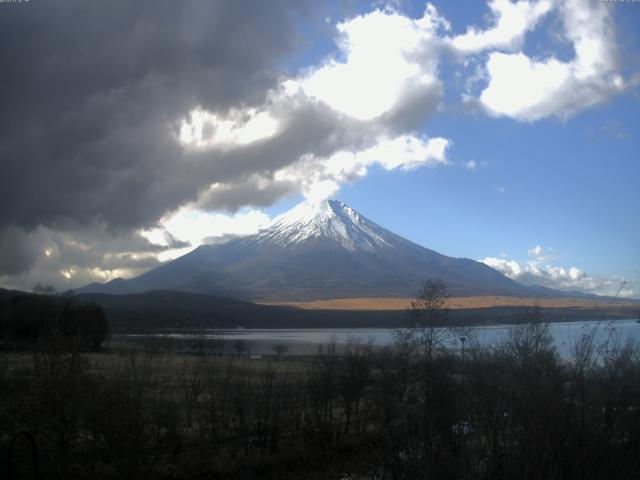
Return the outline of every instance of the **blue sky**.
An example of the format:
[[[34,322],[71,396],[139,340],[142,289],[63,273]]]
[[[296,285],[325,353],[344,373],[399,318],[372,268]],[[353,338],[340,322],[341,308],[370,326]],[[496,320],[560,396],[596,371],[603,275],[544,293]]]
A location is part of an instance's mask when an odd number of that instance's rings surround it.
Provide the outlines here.
[[[254,233],[298,202],[338,198],[389,230],[443,254],[480,260],[523,283],[640,298],[640,174],[638,122],[640,106],[640,3],[581,0],[395,1],[291,2],[276,9],[260,1],[252,8],[202,2],[167,3],[166,8],[152,11],[133,2],[121,8],[106,3],[90,8],[74,8],[80,0],[69,0],[58,5],[32,1],[0,10],[2,45],[9,45],[35,24],[40,30],[21,44],[21,56],[3,53],[19,96],[5,99],[0,119],[13,128],[0,133],[6,175],[0,193],[11,200],[12,208],[0,211],[0,282],[1,286],[28,289],[40,281],[62,290],[94,282],[134,276],[208,242]],[[114,41],[129,46],[124,56]]]

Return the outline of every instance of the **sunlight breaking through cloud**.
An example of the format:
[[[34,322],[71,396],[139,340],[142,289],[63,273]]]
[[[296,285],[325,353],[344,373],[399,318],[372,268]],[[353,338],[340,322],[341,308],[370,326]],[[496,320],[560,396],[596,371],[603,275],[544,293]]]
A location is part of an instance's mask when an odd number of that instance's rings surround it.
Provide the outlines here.
[[[244,145],[271,137],[278,132],[279,122],[271,116],[269,112],[264,111],[258,112],[254,109],[250,109],[240,112],[233,112],[227,117],[221,117],[199,108],[192,111],[182,120],[179,133],[180,142],[187,146],[196,147],[204,147]]]

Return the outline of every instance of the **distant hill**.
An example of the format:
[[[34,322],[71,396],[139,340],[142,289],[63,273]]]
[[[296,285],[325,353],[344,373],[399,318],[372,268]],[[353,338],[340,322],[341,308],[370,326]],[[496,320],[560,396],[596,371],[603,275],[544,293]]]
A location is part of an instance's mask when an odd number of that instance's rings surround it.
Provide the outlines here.
[[[152,291],[139,294],[116,295],[106,294],[80,294],[73,297],[76,302],[95,302],[103,307],[116,326],[129,329],[162,328],[213,327],[228,328],[268,325],[270,326],[291,325],[296,321],[298,309],[287,307],[265,306],[223,297],[176,291]]]
[[[201,328],[281,328],[396,327],[403,324],[408,318],[406,310],[308,310],[291,307],[260,305],[221,297],[173,291],[153,291],[140,294],[119,295],[99,294],[83,294],[72,297],[76,302],[95,302],[103,307],[115,330],[144,331],[151,329]],[[518,306],[501,306],[486,308],[468,308],[451,310],[450,317],[453,322],[476,324],[508,323],[522,321],[526,308]],[[578,307],[542,308],[543,318],[548,321],[571,320],[583,320],[591,318],[630,318],[638,314],[639,302],[637,307],[619,306],[596,307],[592,308]]]
[[[408,318],[405,309],[379,310],[300,309],[286,306],[260,305],[223,297],[175,291],[153,291],[140,294],[114,295],[108,294],[80,294],[69,297],[51,296],[46,297],[62,302],[86,303],[95,302],[103,308],[115,331],[146,332],[159,329],[173,330],[187,328],[302,328],[377,327],[392,328],[403,324]],[[543,319],[547,321],[599,319],[608,318],[637,318],[640,307],[640,301],[636,307],[632,304],[600,306],[591,308],[573,307],[543,308]],[[519,306],[499,306],[486,308],[457,308],[450,311],[450,321],[467,324],[487,324],[519,322],[525,319],[526,308]],[[2,312],[2,305],[16,297],[36,297],[37,295],[20,291],[0,289],[0,316]]]
[[[451,294],[458,296],[489,295],[524,296],[564,296],[581,294],[560,292],[545,288],[524,286],[482,263],[470,259],[449,257],[411,242],[374,223],[343,203],[335,201],[326,201],[318,203],[303,203],[277,218],[270,227],[254,235],[220,244],[202,246],[181,257],[132,279],[116,279],[105,284],[95,283],[79,289],[77,293],[131,294],[154,290],[168,290],[224,296],[254,301],[263,300],[304,300],[357,297],[413,297],[424,280],[435,277],[443,279]]]

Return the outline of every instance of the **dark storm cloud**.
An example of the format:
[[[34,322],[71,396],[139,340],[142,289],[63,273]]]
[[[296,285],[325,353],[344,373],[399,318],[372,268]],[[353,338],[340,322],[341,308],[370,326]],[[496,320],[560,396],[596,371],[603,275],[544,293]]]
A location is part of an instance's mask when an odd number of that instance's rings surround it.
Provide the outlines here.
[[[14,227],[10,227],[0,233],[0,277],[3,275],[13,275],[18,274],[31,268],[34,264],[37,257],[32,240],[21,229]]]
[[[89,283],[99,277],[98,271],[107,272],[115,269],[139,272],[158,265],[157,254],[168,248],[182,248],[190,246],[168,235],[166,239],[168,246],[153,245],[145,238],[138,234],[118,235],[104,225],[91,224],[68,233],[41,227],[28,232],[16,227],[9,227],[0,234],[0,283],[7,283],[15,287],[29,289],[36,283],[52,284],[65,289],[75,284]],[[73,281],[68,281],[60,274],[64,271],[73,271]]]
[[[277,83],[279,62],[295,45],[294,15],[304,14],[307,8],[299,2],[221,2],[185,1],[87,2],[83,0],[35,1],[0,9],[0,57],[3,66],[0,81],[0,157],[2,172],[0,179],[0,228],[15,224],[29,228],[41,225],[64,228],[99,220],[115,228],[150,224],[167,210],[195,196],[196,190],[218,176],[212,168],[208,178],[200,177],[201,169],[181,162],[184,153],[175,138],[176,121],[191,109],[200,106],[212,112],[224,112],[233,107],[262,104],[267,91]]]
[[[287,195],[296,193],[300,186],[290,181],[276,181],[271,178],[256,175],[252,175],[238,182],[213,187],[202,195],[196,205],[203,210],[220,209],[224,209],[231,212],[236,212],[241,208],[248,205],[255,207],[263,207],[270,206],[279,199]]]
[[[408,131],[419,131],[425,124],[436,112],[442,100],[443,94],[443,87],[440,81],[433,82],[435,83],[425,85],[419,84],[414,85],[406,90],[394,108],[384,114],[382,120],[389,130],[398,134],[404,133]]]
[[[271,173],[297,162],[302,156],[311,154],[317,157],[329,156],[341,149],[360,149],[370,145],[382,130],[379,126],[359,121],[340,115],[324,104],[311,101],[305,97],[297,100],[281,99],[282,104],[276,113],[282,118],[282,124],[279,133],[265,140],[252,143],[227,150],[212,149],[191,155],[189,167],[200,172],[196,177],[214,179],[218,182],[232,182],[254,172]]]

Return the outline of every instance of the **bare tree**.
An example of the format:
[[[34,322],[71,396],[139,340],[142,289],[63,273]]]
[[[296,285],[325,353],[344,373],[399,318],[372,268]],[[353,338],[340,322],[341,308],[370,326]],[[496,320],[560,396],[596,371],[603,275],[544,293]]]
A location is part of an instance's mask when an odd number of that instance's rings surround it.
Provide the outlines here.
[[[424,355],[427,361],[430,362],[436,349],[440,347],[444,338],[444,333],[442,329],[447,323],[449,316],[449,311],[447,304],[450,297],[445,284],[440,278],[434,278],[424,282],[416,297],[411,303],[409,309],[409,327],[397,330],[394,334],[397,344],[403,347]]]
[[[186,413],[188,428],[192,427],[193,423],[193,415],[201,397],[205,390],[204,379],[205,368],[202,363],[194,364],[187,360],[183,360],[181,367],[177,374],[177,381],[182,392],[183,396],[183,403]]]
[[[276,355],[276,360],[279,360],[281,356],[283,356],[288,350],[288,346],[284,344],[276,344],[272,346],[272,349]]]
[[[520,321],[512,326],[509,330],[507,337],[503,343],[502,348],[514,357],[523,362],[528,362],[546,355],[553,355],[555,351],[551,334],[549,330],[549,325],[543,319],[542,309],[537,301],[532,307],[524,308],[521,313],[521,317]]]
[[[247,345],[245,341],[241,339],[236,339],[233,343],[233,347],[236,353],[236,356],[240,356],[244,353],[248,351],[248,349]]]

